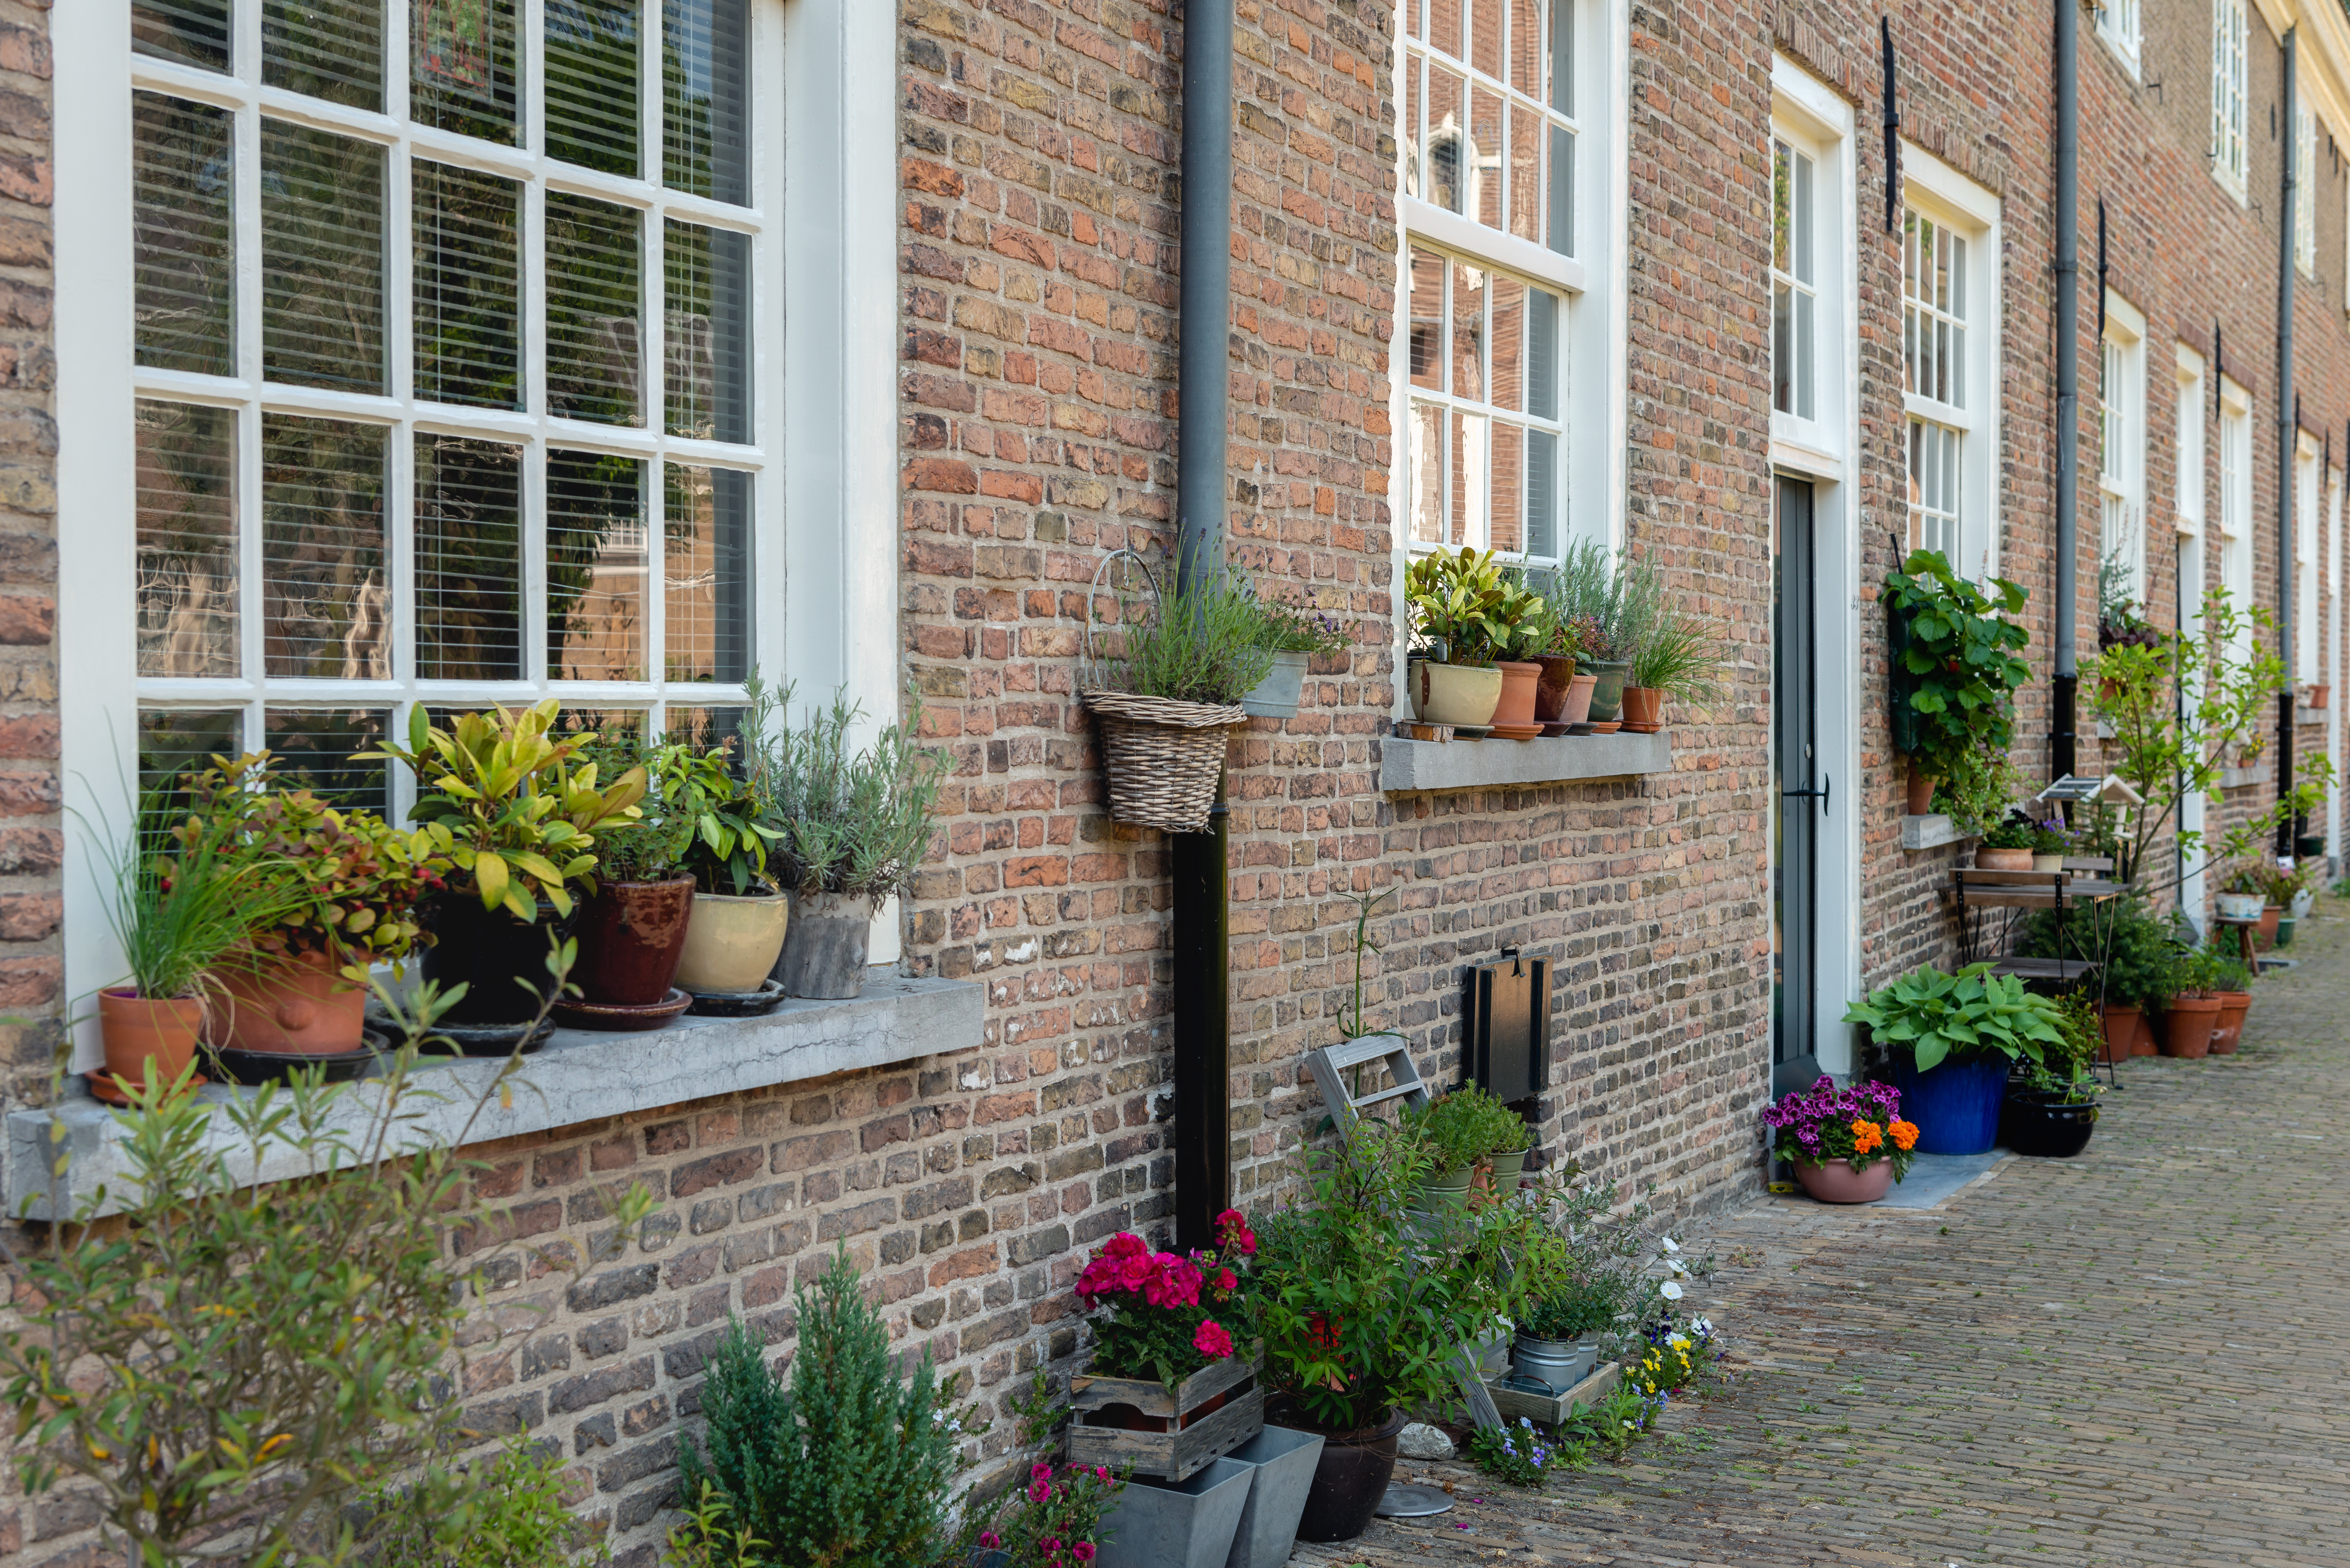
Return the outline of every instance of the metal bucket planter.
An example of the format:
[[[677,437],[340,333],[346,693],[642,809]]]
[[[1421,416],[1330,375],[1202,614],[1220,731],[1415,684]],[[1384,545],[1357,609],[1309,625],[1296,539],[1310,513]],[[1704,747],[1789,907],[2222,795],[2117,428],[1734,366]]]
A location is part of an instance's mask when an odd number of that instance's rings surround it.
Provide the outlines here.
[[[872,900],[860,895],[791,893],[790,917],[775,975],[790,997],[846,1000],[860,996],[866,966],[871,921],[878,909]]]
[[[1597,1364],[1597,1343],[1547,1339],[1523,1334],[1516,1336],[1513,1349],[1513,1370],[1518,1377],[1542,1384],[1555,1395],[1563,1394],[1591,1375]]]
[[[1469,1189],[1474,1175],[1474,1167],[1464,1167],[1457,1170],[1424,1179],[1413,1207],[1426,1212],[1435,1212],[1444,1209],[1463,1210],[1467,1207]]]
[[[1250,1491],[1226,1562],[1226,1568],[1278,1568],[1289,1561],[1325,1439],[1320,1434],[1269,1425],[1262,1433],[1227,1456],[1230,1460],[1252,1467]]]
[[[1249,715],[1282,718],[1296,716],[1302,697],[1302,685],[1312,655],[1303,650],[1274,650],[1273,668],[1264,679],[1243,696],[1242,706]]]
[[[1225,1568],[1250,1497],[1255,1467],[1220,1458],[1183,1481],[1169,1481],[1136,1477],[1126,1485],[1104,1516],[1097,1561],[1101,1568]]]

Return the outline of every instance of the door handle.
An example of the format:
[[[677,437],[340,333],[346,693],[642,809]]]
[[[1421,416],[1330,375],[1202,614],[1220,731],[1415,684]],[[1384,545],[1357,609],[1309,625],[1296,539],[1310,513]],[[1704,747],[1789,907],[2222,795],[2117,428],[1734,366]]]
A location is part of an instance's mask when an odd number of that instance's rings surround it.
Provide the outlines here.
[[[1794,790],[1783,791],[1783,798],[1816,798],[1822,801],[1823,815],[1828,815],[1829,800],[1832,794],[1832,778],[1823,774],[1823,787],[1815,790]]]

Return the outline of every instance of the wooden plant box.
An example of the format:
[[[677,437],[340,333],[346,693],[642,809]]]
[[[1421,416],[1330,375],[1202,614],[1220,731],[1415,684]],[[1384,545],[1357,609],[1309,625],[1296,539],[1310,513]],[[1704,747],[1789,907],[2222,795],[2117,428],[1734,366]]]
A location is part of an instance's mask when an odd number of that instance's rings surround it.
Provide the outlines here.
[[[1487,1388],[1504,1422],[1513,1423],[1522,1417],[1553,1426],[1566,1419],[1575,1404],[1590,1405],[1613,1390],[1621,1375],[1620,1366],[1611,1363],[1603,1365],[1563,1394],[1554,1397],[1533,1395],[1494,1380],[1488,1380]]]
[[[1159,1382],[1080,1375],[1070,1379],[1073,1419],[1068,1434],[1068,1459],[1071,1463],[1119,1469],[1131,1464],[1135,1475],[1182,1481],[1263,1430],[1263,1390],[1258,1377],[1259,1362],[1233,1359],[1211,1365],[1187,1378],[1171,1393]],[[1219,1395],[1224,1397],[1217,1408],[1201,1413]]]

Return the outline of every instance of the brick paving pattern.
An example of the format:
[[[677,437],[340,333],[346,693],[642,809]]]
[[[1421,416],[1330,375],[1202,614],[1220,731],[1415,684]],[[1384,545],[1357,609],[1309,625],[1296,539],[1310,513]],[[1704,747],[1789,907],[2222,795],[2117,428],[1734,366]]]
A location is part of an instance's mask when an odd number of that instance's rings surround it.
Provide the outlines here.
[[[1733,1338],[1728,1381],[1672,1409],[1623,1465],[1601,1462],[1536,1494],[1496,1485],[1463,1464],[1402,1464],[1399,1480],[1425,1474],[1451,1485],[1460,1506],[1432,1521],[1380,1522],[1357,1542],[1298,1549],[1294,1563],[1390,1568],[1496,1563],[1685,1564],[2309,1564],[2350,1563],[2350,1422],[2338,1396],[2350,1374],[2350,1260],[2332,1242],[2350,1221],[2350,1158],[2335,1129],[2350,1072],[2350,906],[2329,899],[2303,924],[2297,969],[2262,981],[2241,1054],[2198,1063],[2142,1059],[2126,1068],[2087,1152],[2073,1161],[2012,1160],[1934,1210],[1837,1210],[1784,1199],[1724,1217],[1705,1239],[1724,1262],[1701,1303]]]

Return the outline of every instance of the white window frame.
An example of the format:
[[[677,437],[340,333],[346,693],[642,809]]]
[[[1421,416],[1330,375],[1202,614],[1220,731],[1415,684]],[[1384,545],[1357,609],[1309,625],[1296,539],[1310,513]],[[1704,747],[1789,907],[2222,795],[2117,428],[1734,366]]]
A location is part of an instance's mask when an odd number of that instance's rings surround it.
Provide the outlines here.
[[[1901,151],[1904,204],[1967,238],[1970,255],[1966,298],[1967,357],[1963,362],[1969,406],[1961,408],[1905,389],[1903,450],[1907,460],[1908,419],[1924,420],[1962,431],[1958,550],[1952,554],[1952,568],[1970,577],[1997,575],[2002,555],[1998,455],[2001,449],[2003,394],[2002,366],[2002,204],[2000,199],[1923,149],[1904,140]],[[1906,507],[1901,530],[1907,538]]]
[[[2189,635],[2199,639],[2204,618],[2208,389],[2204,357],[2183,344],[2175,345],[2174,524],[2177,550],[2176,626]],[[2181,892],[2181,908],[2199,922],[2207,904],[2208,888],[2205,869],[2210,849],[2205,846],[2189,866]],[[2206,825],[2206,802],[2201,794],[2189,791],[2179,802],[2179,829],[2201,835]],[[2199,671],[2191,668],[2181,672],[2181,700],[2191,710],[2200,700]]]
[[[2294,253],[2297,272],[2303,277],[2315,277],[2316,239],[2314,207],[2318,181],[2315,173],[2318,118],[2309,97],[2309,84],[2303,80],[2296,82],[2295,102],[2296,171]]]
[[[2141,0],[2098,0],[2096,6],[2096,32],[2099,38],[2133,78],[2140,74],[2142,38]]]
[[[2343,468],[2336,467],[2330,473],[2325,555],[2325,663],[2315,678],[2329,683],[2334,700],[2329,701],[2325,716],[2326,754],[2334,765],[2334,777],[2328,790],[2324,819],[2328,850],[2338,866],[2344,863],[2343,831],[2344,798],[2343,702],[2345,633],[2350,633],[2344,621],[2345,599],[2342,591],[2345,477]]]
[[[1575,38],[1571,59],[1576,167],[1572,177],[1574,254],[1566,255],[1410,194],[1398,196],[1398,275],[1406,281],[1399,309],[1408,309],[1409,254],[1414,244],[1564,294],[1561,352],[1559,490],[1562,513],[1552,535],[1563,550],[1572,540],[1590,538],[1613,550],[1622,541],[1627,409],[1626,385],[1628,171],[1625,114],[1630,28],[1628,0],[1574,0]],[[1398,431],[1391,474],[1396,569],[1403,570],[1412,554],[1439,546],[1412,543],[1408,517],[1412,470],[1409,330],[1398,330],[1390,349],[1391,427]],[[1427,114],[1426,90],[1396,93],[1399,180],[1405,161],[1427,156],[1420,128],[1402,123],[1412,102]],[[1425,56],[1409,26],[1399,21],[1395,61],[1399,75]],[[1400,616],[1396,623],[1399,672],[1409,628]]]
[[[2253,450],[2251,393],[2222,373],[2220,385],[2219,464],[2220,587],[2227,591],[2241,630],[2231,645],[2239,657],[2250,649],[2250,622],[2245,614],[2254,603],[2255,574],[2251,514]]]
[[[2321,652],[2319,618],[2321,599],[2318,563],[2324,452],[2320,441],[2304,431],[2296,431],[2294,474],[2295,486],[2293,528],[2294,594],[2294,636],[2293,677],[2297,701],[2301,685],[2314,680]]]
[[[2147,607],[2147,535],[2145,499],[2146,439],[2145,321],[2139,312],[2119,295],[2108,291],[2106,296],[2106,324],[2102,348],[2099,471],[2101,563],[2118,552],[2128,564],[2130,594],[2142,611]]]
[[[646,425],[639,431],[564,422],[555,444],[640,456],[761,467],[752,541],[754,653],[771,678],[798,680],[803,700],[843,687],[875,728],[898,715],[895,203],[871,194],[895,189],[895,16],[854,0],[759,0],[754,8],[752,177],[771,237],[754,266],[754,441],[749,450],[660,437],[658,358],[644,357]],[[121,830],[121,776],[135,757],[141,680],[135,670],[133,404],[143,389],[189,400],[223,400],[182,377],[133,368],[130,92],[140,86],[215,104],[245,100],[255,89],[132,52],[127,5],[74,4],[53,12],[57,179],[62,191],[110,193],[56,204],[59,592],[70,627],[59,671],[60,742],[69,800],[106,830]],[[102,919],[99,847],[79,830],[68,832],[64,870],[66,995],[78,998],[120,977],[120,953]],[[408,308],[404,191],[387,183],[386,333]],[[515,682],[508,700],[554,695],[590,707],[611,701],[597,684]],[[412,681],[392,692],[337,682],[334,696],[391,708],[440,694]],[[351,401],[275,389],[246,407],[338,413]],[[260,257],[240,248],[239,338],[251,337]],[[525,568],[543,518],[543,496],[532,455],[525,459]],[[258,5],[241,6],[234,49],[240,70],[259,54]],[[527,81],[536,81],[538,7],[517,7]],[[899,945],[893,910],[877,924],[874,962],[894,960]],[[468,160],[536,172],[552,167],[526,150]],[[239,492],[254,484],[258,414],[247,414]],[[77,1068],[100,1059],[93,1021],[77,1029]],[[646,311],[656,333],[661,271],[646,270]],[[557,183],[599,194],[594,175],[564,167]],[[305,119],[390,122],[304,105]],[[240,201],[253,200],[250,149],[240,148]],[[723,703],[741,688],[710,684],[691,704]],[[408,483],[405,457],[395,446],[387,487]],[[671,197],[664,204],[730,215],[724,205]],[[525,321],[526,353],[536,354],[544,323]],[[543,600],[525,593],[524,616],[543,618]]]
[[[1845,457],[1853,448],[1851,389],[1856,383],[1855,282],[1853,123],[1851,105],[1783,57],[1773,57],[1771,137],[1813,159],[1812,202],[1814,266],[1813,418],[1773,410],[1770,425],[1775,463],[1825,478],[1841,479]]]
[[[2212,110],[2209,154],[2214,178],[2241,204],[2248,204],[2248,67],[2250,35],[2247,0],[2214,0],[2210,83]]]

